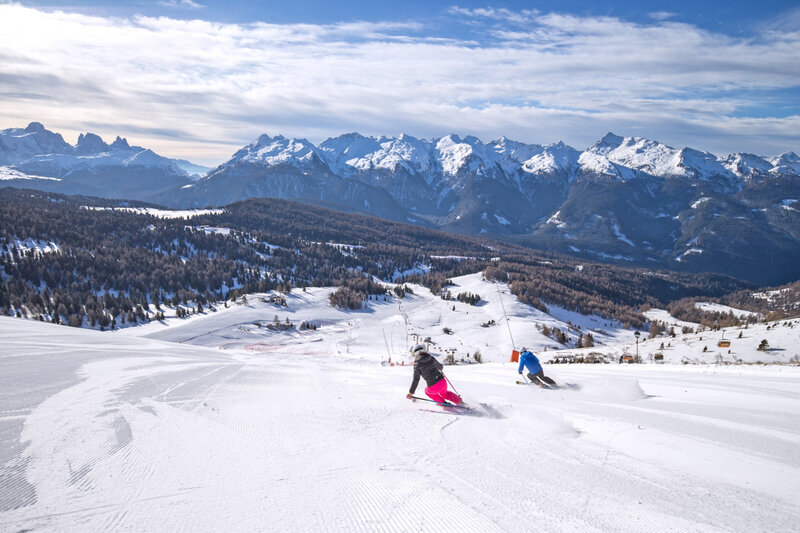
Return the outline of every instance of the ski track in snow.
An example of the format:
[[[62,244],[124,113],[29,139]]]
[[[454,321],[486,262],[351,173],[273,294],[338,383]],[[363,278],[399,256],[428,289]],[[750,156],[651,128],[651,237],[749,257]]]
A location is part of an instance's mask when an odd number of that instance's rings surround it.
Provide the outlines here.
[[[556,380],[580,384],[580,390],[548,390],[516,385],[516,364],[500,363],[447,367],[448,375],[477,413],[483,401],[503,417],[425,412],[442,408],[404,399],[412,369],[338,355],[359,335],[339,324],[330,337],[310,336],[306,351],[272,345],[267,351],[216,348],[0,318],[0,531],[386,531],[568,531],[793,531],[800,522],[800,371],[796,368],[710,375],[680,367],[599,365],[546,366]],[[196,321],[180,338],[217,340],[226,330],[217,319]]]

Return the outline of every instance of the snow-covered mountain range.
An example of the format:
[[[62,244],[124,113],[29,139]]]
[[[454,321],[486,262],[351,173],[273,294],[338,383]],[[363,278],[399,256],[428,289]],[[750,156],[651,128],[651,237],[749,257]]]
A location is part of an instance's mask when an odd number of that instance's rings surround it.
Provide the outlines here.
[[[475,137],[450,135],[436,139],[419,139],[405,134],[395,137],[368,137],[352,132],[314,144],[304,139],[262,135],[202,177],[190,177],[185,162],[163,158],[144,148],[130,146],[120,137],[109,145],[93,134],[82,135],[74,147],[34,122],[26,128],[0,131],[0,164],[10,165],[1,175],[5,184],[63,192],[145,200],[179,208],[217,206],[253,197],[283,198],[468,234],[501,236],[541,248],[617,263],[726,273],[761,283],[781,283],[800,278],[800,158],[793,151],[769,158],[743,152],[722,156],[691,148],[676,149],[654,140],[608,134],[582,152],[561,142],[546,145],[520,143],[506,138],[485,142]],[[24,180],[21,173],[61,180]]]
[[[290,167],[304,171],[321,169],[339,177],[355,179],[391,190],[395,181],[407,184],[410,179],[439,193],[430,199],[438,212],[447,207],[441,200],[449,194],[460,191],[475,179],[488,179],[525,192],[525,185],[537,181],[559,181],[567,184],[582,176],[602,176],[621,181],[644,177],[682,178],[714,184],[721,191],[729,192],[741,190],[749,184],[786,175],[800,176],[800,157],[790,151],[772,159],[745,153],[731,154],[723,157],[690,148],[675,149],[656,141],[638,137],[620,137],[610,133],[582,153],[562,142],[547,145],[525,144],[504,138],[486,143],[472,136],[462,138],[452,135],[430,140],[418,139],[404,134],[397,137],[365,137],[355,132],[325,140],[317,146],[306,140],[263,135],[234,154],[231,158],[208,175],[207,179],[224,176],[231,167],[247,164],[263,168]],[[414,195],[412,190],[395,196],[401,204]],[[432,206],[412,204],[410,210]]]
[[[791,151],[772,158],[743,153],[720,156],[690,148],[676,149],[659,142],[639,137],[621,137],[610,133],[582,152],[561,142],[547,145],[526,144],[504,138],[488,142],[454,135],[428,140],[406,136],[374,138],[351,132],[315,145],[306,140],[262,135],[197,182],[184,188],[170,199],[179,207],[221,204],[259,195],[346,207],[355,211],[461,233],[499,235],[547,249],[631,265],[649,265],[683,270],[723,272],[759,282],[778,283],[798,278],[800,259],[800,157]],[[763,270],[765,256],[772,266]]]
[[[670,180],[682,180],[701,194],[735,195],[750,186],[783,177],[800,175],[800,157],[790,151],[770,159],[740,152],[722,157],[690,148],[675,149],[656,141],[637,137],[624,138],[609,133],[594,145],[582,152],[560,142],[548,145],[526,144],[503,138],[485,143],[475,137],[451,135],[431,140],[418,139],[405,134],[397,137],[366,137],[356,133],[348,133],[315,145],[306,140],[262,135],[182,193],[184,203],[199,205],[222,198],[227,201],[258,195],[307,199],[306,195],[336,202],[347,200],[335,197],[332,185],[343,180],[350,180],[373,189],[364,189],[364,195],[388,193],[413,222],[425,221],[444,228],[471,233],[515,234],[528,233],[536,222],[551,217],[568,197],[571,185],[582,179],[614,186],[638,179],[651,180],[656,187]],[[381,215],[367,197],[355,210]],[[383,216],[399,217],[397,209]]]
[[[130,146],[127,140],[118,136],[110,145],[96,134],[90,133],[81,134],[75,146],[66,142],[60,134],[47,130],[41,123],[32,122],[25,128],[12,128],[0,131],[0,164],[6,168],[1,174],[8,185],[19,179],[18,172],[28,177],[21,185],[74,194],[91,194],[104,197],[118,197],[144,199],[156,191],[178,187],[191,183],[207,171],[206,167],[201,167],[184,160],[166,158],[140,146]],[[47,180],[31,180],[30,176],[52,178]]]

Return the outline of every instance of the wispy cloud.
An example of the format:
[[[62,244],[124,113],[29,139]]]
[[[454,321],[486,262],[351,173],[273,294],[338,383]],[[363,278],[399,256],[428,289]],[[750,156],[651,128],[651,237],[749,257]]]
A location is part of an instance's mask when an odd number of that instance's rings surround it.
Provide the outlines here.
[[[648,13],[649,17],[654,20],[661,21],[668,20],[675,17],[677,15],[671,12],[665,11],[656,11]]]
[[[800,32],[800,7],[794,7],[786,10],[776,17],[761,24],[762,30],[765,32],[770,32],[774,31],[782,33],[795,33]]]
[[[204,6],[192,0],[163,0],[158,2],[158,4],[167,7],[175,7],[182,8],[199,9],[204,7]]]
[[[465,8],[454,6],[448,10],[450,14],[462,16],[469,18],[479,18],[518,23],[523,23],[530,22],[533,18],[539,14],[539,10],[529,10],[513,11],[506,8]]]
[[[220,161],[260,133],[281,133],[316,140],[354,129],[365,134],[395,134],[404,131],[422,137],[456,132],[490,138],[504,135],[531,142],[565,141],[581,149],[608,131],[649,136],[676,145],[691,145],[720,152],[746,149],[771,154],[800,147],[800,111],[772,119],[759,96],[778,90],[783,94],[800,94],[800,33],[771,28],[756,39],[737,39],[668,20],[641,25],[616,18],[450,8],[450,17],[493,20],[479,36],[441,38],[435,30],[417,22],[355,22],[327,25],[229,24],[144,17],[122,18],[95,17],[0,4],[0,57],[4,63],[0,84],[0,127],[20,126],[33,119],[71,135],[90,127],[104,136],[137,132],[132,141],[167,153],[207,162]],[[742,110],[759,108],[759,114],[749,118]],[[494,23],[503,19],[515,21],[508,26]]]

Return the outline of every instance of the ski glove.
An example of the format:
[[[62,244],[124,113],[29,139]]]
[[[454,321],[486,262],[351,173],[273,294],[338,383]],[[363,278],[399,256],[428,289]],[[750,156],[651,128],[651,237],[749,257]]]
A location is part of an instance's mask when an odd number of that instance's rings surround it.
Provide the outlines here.
[[[408,394],[407,392],[406,398],[409,399],[413,399],[413,395],[409,392]]]
[[[521,375],[524,373],[521,371],[519,371],[518,374]]]

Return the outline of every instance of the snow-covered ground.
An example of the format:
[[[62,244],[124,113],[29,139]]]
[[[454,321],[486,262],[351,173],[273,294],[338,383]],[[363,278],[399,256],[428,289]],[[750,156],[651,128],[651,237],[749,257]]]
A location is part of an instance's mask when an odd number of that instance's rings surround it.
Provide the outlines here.
[[[0,181],[17,180],[31,180],[62,181],[60,178],[45,177],[36,175],[22,173],[12,168],[5,166],[0,166]]]
[[[506,285],[483,281],[480,273],[452,279],[455,284],[447,287],[453,298],[462,293],[479,294],[482,300],[475,306],[456,301],[445,301],[419,285],[408,285],[414,292],[401,299],[390,294],[372,299],[362,311],[339,310],[330,306],[328,298],[333,288],[309,288],[305,291],[296,290],[285,296],[286,306],[265,303],[271,295],[251,295],[228,308],[217,306],[215,311],[188,321],[176,318],[125,329],[124,334],[223,348],[265,352],[276,351],[320,355],[336,354],[378,362],[395,362],[410,361],[408,347],[427,338],[432,339],[431,350],[443,354],[451,351],[457,361],[475,362],[475,352],[479,351],[483,362],[501,362],[509,360],[512,349],[524,346],[536,351],[561,347],[553,338],[542,335],[543,326],[564,331],[574,340],[582,333],[592,333],[596,342],[617,344],[631,335],[620,324],[599,317],[585,316],[553,306],[547,314],[519,302],[508,290]],[[317,331],[298,331],[277,335],[265,326],[277,318],[280,323],[288,320],[297,327],[304,321],[318,325]]]
[[[718,331],[704,330],[697,324],[677,320],[664,310],[654,309],[645,314],[651,320],[657,320],[673,328],[676,336],[662,335],[649,340],[645,332],[637,346],[634,335],[616,336],[616,342],[586,350],[561,350],[546,356],[545,360],[564,354],[578,355],[594,351],[616,361],[622,355],[639,355],[644,363],[657,362],[657,356],[661,356],[664,363],[705,364],[800,364],[800,320],[796,319],[723,328]],[[754,313],[716,304],[705,303],[702,308],[713,311],[733,312],[737,317],[746,318]],[[684,327],[690,328],[692,333],[680,334]]]
[[[800,516],[800,367],[772,365],[545,365],[547,373],[560,382],[579,384],[580,390],[545,390],[516,384],[516,365],[507,361],[511,346],[508,325],[516,343],[538,349],[556,343],[539,332],[536,323],[602,329],[595,339],[617,343],[632,336],[608,323],[553,310],[558,319],[520,304],[506,290],[472,276],[458,279],[453,295],[466,290],[483,296],[479,306],[444,301],[419,288],[405,298],[371,301],[365,311],[345,312],[327,306],[328,288],[286,294],[286,307],[266,302],[266,295],[249,295],[247,301],[201,315],[106,333],[11,318],[0,318],[0,531],[256,531],[794,531]],[[439,353],[454,348],[459,359],[479,348],[486,363],[446,366],[447,377],[473,408],[474,416],[443,412],[437,405],[406,400],[412,370],[401,363],[414,336],[431,336]],[[310,321],[318,329],[275,331],[267,327],[277,317],[280,323]],[[775,344],[795,338],[800,327],[771,327]],[[480,327],[491,316],[498,325]]]
[[[161,218],[169,219],[180,218],[190,218],[210,214],[218,214],[225,211],[222,209],[201,209],[179,210],[168,210],[155,208],[135,207],[110,207],[82,206],[83,209],[98,211],[122,211],[131,212],[136,214],[149,215]]]
[[[730,313],[739,318],[745,319],[749,317],[754,317],[758,318],[758,313],[738,309],[728,306],[720,304],[705,302],[696,302],[696,307],[705,311],[725,313]]]
[[[3,239],[0,244],[4,244],[9,248],[14,247],[20,252],[28,252],[33,251],[34,254],[38,255],[46,253],[53,253],[58,252],[62,249],[57,244],[51,241],[46,241],[36,240],[29,238],[23,240],[15,237],[7,241]],[[0,248],[0,255],[10,254],[11,252]]]

